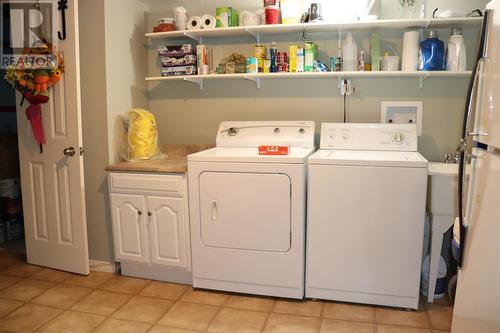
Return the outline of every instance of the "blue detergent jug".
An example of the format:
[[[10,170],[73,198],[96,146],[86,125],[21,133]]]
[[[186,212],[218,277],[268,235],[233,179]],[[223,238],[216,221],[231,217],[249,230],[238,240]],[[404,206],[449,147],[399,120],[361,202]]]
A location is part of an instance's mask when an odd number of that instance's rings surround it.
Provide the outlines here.
[[[420,42],[420,59],[419,70],[436,71],[445,70],[445,49],[444,42],[438,39],[438,34],[436,30],[432,30],[428,32],[428,38]]]

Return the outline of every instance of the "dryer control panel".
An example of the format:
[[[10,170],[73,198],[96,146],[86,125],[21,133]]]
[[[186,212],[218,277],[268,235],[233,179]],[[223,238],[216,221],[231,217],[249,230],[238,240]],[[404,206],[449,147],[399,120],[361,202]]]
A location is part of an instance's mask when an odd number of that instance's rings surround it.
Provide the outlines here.
[[[417,126],[414,124],[365,124],[323,123],[321,134],[321,149],[350,150],[389,151],[417,151]]]
[[[314,143],[315,123],[311,121],[242,121],[240,122],[222,122],[219,127],[216,140],[218,147],[258,147],[264,145],[271,145],[306,148],[314,148]]]

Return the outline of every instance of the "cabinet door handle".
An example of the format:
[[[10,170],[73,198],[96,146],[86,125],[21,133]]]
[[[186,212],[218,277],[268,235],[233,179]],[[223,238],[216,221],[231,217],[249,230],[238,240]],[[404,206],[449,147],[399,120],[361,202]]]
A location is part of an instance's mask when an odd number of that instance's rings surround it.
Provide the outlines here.
[[[218,212],[217,201],[212,201],[212,205],[211,203],[212,209],[212,221],[215,222],[217,221],[217,214]]]
[[[150,218],[153,214],[151,212],[148,212],[147,214]]]
[[[140,216],[144,213],[140,210],[138,212],[139,217]]]

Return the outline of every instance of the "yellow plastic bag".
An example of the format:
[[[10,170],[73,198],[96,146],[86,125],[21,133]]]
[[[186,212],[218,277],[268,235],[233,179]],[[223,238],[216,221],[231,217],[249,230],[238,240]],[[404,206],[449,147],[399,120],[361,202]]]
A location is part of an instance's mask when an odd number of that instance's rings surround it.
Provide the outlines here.
[[[146,160],[151,159],[160,155],[158,147],[158,134],[156,120],[155,116],[151,113],[142,109],[134,109],[129,112],[129,124],[127,136],[128,141],[127,160],[132,161]]]

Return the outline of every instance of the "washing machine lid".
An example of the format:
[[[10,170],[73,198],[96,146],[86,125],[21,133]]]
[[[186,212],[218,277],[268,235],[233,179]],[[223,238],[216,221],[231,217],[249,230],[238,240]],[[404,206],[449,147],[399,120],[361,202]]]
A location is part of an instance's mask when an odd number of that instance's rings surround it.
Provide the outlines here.
[[[258,148],[256,147],[249,148],[225,147],[218,147],[193,154],[188,155],[188,162],[214,162],[237,163],[263,163],[286,164],[304,164],[307,160],[307,158],[316,150],[313,148],[290,147],[288,155],[277,156],[273,155],[259,155]]]
[[[309,158],[309,165],[336,165],[359,166],[372,166],[395,167],[427,168],[428,162],[420,153],[416,152],[382,151],[363,151],[341,150],[319,150]]]

